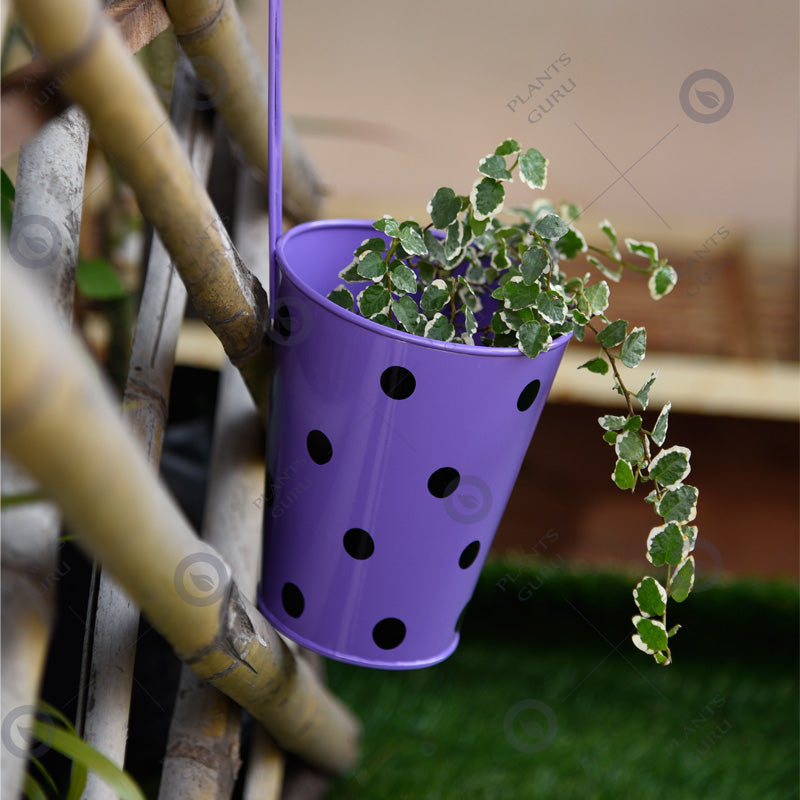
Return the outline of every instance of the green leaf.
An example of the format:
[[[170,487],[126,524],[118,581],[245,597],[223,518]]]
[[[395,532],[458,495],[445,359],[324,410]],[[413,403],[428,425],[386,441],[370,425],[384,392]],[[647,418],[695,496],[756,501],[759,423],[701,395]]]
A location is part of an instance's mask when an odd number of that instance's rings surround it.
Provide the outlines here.
[[[584,288],[583,295],[588,304],[589,317],[599,314],[605,311],[609,303],[610,289],[605,280]]]
[[[388,215],[384,215],[382,219],[378,220],[373,223],[373,228],[386,233],[389,237],[398,238],[400,233],[400,228],[398,222],[392,217]]]
[[[572,227],[557,241],[556,249],[565,259],[571,259],[581,252],[585,252],[588,248],[587,242],[581,233]]]
[[[0,197],[15,201],[15,188],[5,169],[0,168]]]
[[[627,420],[627,417],[615,415],[605,415],[597,419],[599,424],[604,430],[614,430],[619,431],[624,428]],[[603,363],[607,363],[604,360]]]
[[[660,582],[649,576],[638,583],[633,592],[634,599],[638,608],[644,617],[654,617],[663,615],[666,609],[667,601],[667,592]]]
[[[102,259],[91,260],[87,261],[79,258],[77,267],[76,282],[81,292],[88,298],[99,300],[117,300],[128,296],[128,292],[122,285],[112,267],[108,262]]]
[[[689,550],[688,546],[689,540],[682,534],[681,527],[677,523],[672,522],[652,528],[648,536],[646,558],[655,566],[671,565],[675,566],[681,562]]]
[[[656,269],[651,275],[648,281],[648,286],[651,297],[655,300],[658,300],[670,293],[676,284],[678,279],[677,273],[673,267],[666,265]]]
[[[465,227],[464,222],[460,219],[458,219],[447,228],[444,248],[447,261],[451,261],[462,254],[463,247],[462,243],[465,235]]]
[[[569,228],[568,224],[558,216],[554,214],[548,214],[537,221],[534,228],[537,233],[544,238],[552,240],[561,238],[568,232]]]
[[[402,248],[410,255],[426,256],[428,252],[423,237],[421,229],[417,223],[409,222],[405,222],[400,225],[399,237]]]
[[[624,365],[630,368],[635,368],[644,359],[646,350],[647,336],[646,330],[642,327],[635,327],[627,336],[622,346],[620,353],[620,357]]]
[[[658,620],[639,616],[635,616],[632,620],[637,632],[632,638],[635,645],[640,649],[650,654],[665,650],[668,645],[668,638],[666,629],[663,623]]]
[[[641,435],[637,432],[629,431],[625,431],[616,439],[615,448],[618,457],[627,462],[635,465],[640,463],[645,455],[645,450]]]
[[[654,371],[638,392],[634,394],[634,396],[640,404],[643,410],[646,410],[649,400],[649,392],[657,377],[657,372]]]
[[[597,334],[596,339],[603,347],[610,348],[620,344],[624,341],[626,335],[628,322],[622,319],[618,319],[605,327]]]
[[[669,414],[671,407],[671,403],[667,402],[662,409],[658,417],[652,432],[651,438],[656,445],[660,447],[664,444],[667,435]]]
[[[426,325],[424,329],[424,335],[425,337],[442,341],[452,341],[455,337],[455,330],[453,326],[445,316],[440,313],[436,313],[433,318]]]
[[[505,140],[496,148],[495,153],[496,155],[503,156],[511,155],[520,151],[520,146],[517,141],[511,138]]]
[[[475,183],[470,196],[474,217],[479,221],[496,215],[502,210],[505,194],[504,186],[499,181],[486,177]]]
[[[479,163],[478,170],[481,174],[500,181],[512,179],[512,175],[507,168],[505,158],[495,153],[488,155]]]
[[[610,242],[612,252],[618,257],[620,256],[617,249],[618,241],[618,236],[611,222],[607,218],[599,224],[600,229],[608,238]]]
[[[386,248],[385,241],[380,237],[372,237],[365,240],[354,252],[354,256],[357,257],[367,252],[383,252]]]
[[[329,300],[347,310],[353,310],[353,297],[350,291],[345,286],[340,285],[329,293],[327,297]]]
[[[442,187],[437,190],[429,204],[427,210],[431,217],[432,222],[435,228],[443,230],[449,226],[456,219],[461,207],[461,199],[457,197],[452,189],[447,187]]]
[[[436,279],[430,285],[425,287],[422,294],[420,302],[420,308],[425,312],[429,314],[439,311],[444,307],[451,297],[451,290],[443,279]]]
[[[549,343],[550,339],[549,333],[546,325],[533,321],[524,323],[520,328],[518,332],[519,348],[528,358],[533,358],[545,349]]]
[[[549,260],[545,249],[539,246],[534,245],[526,250],[522,255],[520,265],[520,270],[525,284],[530,285],[537,281],[549,264]]]
[[[339,277],[344,280],[351,283],[354,282],[360,282],[363,280],[358,271],[358,262],[354,261],[339,273]]]
[[[532,148],[519,157],[519,169],[521,180],[532,189],[545,189],[547,178],[547,170],[548,160],[537,150]]]
[[[463,309],[465,320],[464,327],[466,336],[471,338],[477,331],[478,326],[473,312],[466,304]]]
[[[468,216],[468,224],[473,236],[478,237],[484,234],[489,223],[489,218],[480,220],[476,219],[472,210],[471,210]]]
[[[666,491],[656,505],[656,512],[667,522],[691,522],[696,516],[696,506],[699,494],[697,488],[689,485],[679,485]]]
[[[623,269],[621,266],[619,269],[615,270],[602,262],[594,256],[589,255],[585,257],[589,263],[596,267],[604,276],[615,282],[619,282],[623,273]]]
[[[640,430],[642,426],[642,417],[639,415],[633,415],[628,417],[627,416],[624,426],[623,425],[624,430],[629,431],[635,432]]]
[[[362,315],[369,318],[381,313],[387,314],[389,310],[391,299],[389,291],[380,285],[371,285],[366,288],[357,296],[356,301],[359,309]]]
[[[536,305],[542,317],[548,322],[558,324],[564,321],[566,314],[566,305],[563,297],[553,290],[540,291],[536,299]]]
[[[526,285],[521,277],[514,277],[503,286],[503,294],[507,307],[512,310],[517,310],[531,306],[535,303],[540,290],[538,284]]]
[[[608,373],[609,366],[606,360],[600,357],[597,357],[579,365],[578,369],[585,368],[591,372],[603,375]]]
[[[677,602],[683,602],[688,596],[693,588],[695,572],[695,564],[693,556],[688,556],[677,568],[673,574],[668,586],[671,597]]]
[[[0,168],[0,225],[5,235],[10,230],[13,214],[13,210],[12,206],[15,198],[15,189],[10,179],[5,170]]]
[[[684,480],[691,471],[690,460],[691,453],[689,449],[681,446],[674,446],[660,452],[652,459],[649,469],[649,477],[657,481],[665,487],[670,487]]]
[[[616,463],[614,471],[612,474],[612,479],[619,488],[625,490],[634,488],[636,481],[634,474],[629,464],[625,460],[618,459]]]
[[[616,431],[608,430],[603,434],[603,438],[606,443],[613,445],[616,441],[619,435]]]
[[[658,261],[658,253],[657,246],[651,242],[641,242],[631,238],[626,238],[625,243],[629,251],[633,254],[639,255],[648,259],[654,268]]]
[[[500,314],[501,318],[507,327],[517,332],[524,323],[535,321],[533,313],[530,308],[523,308],[517,311],[506,309],[501,309]]]
[[[363,278],[374,280],[380,279],[387,272],[387,266],[381,254],[370,250],[357,264],[357,272]]]
[[[392,304],[392,310],[398,322],[404,329],[410,333],[417,334],[422,329],[424,329],[425,319],[420,313],[419,309],[413,298],[405,294]]]
[[[83,740],[72,731],[36,720],[33,724],[35,737],[72,761],[81,763],[97,774],[114,792],[122,800],[146,800],[144,795],[128,773],[122,770],[105,756]]]
[[[390,271],[390,276],[393,287],[403,292],[414,293],[418,290],[416,276],[413,270],[404,264],[398,262]]]

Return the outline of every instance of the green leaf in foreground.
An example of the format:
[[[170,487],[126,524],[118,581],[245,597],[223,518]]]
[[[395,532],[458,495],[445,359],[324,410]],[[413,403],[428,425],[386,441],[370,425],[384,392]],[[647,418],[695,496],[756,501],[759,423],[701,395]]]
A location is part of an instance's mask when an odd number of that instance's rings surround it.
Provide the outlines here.
[[[626,490],[634,488],[636,481],[634,474],[630,465],[622,459],[618,459],[616,463],[614,471],[612,474],[612,479],[617,486],[621,489]]]
[[[548,161],[538,150],[531,148],[519,157],[519,168],[521,180],[532,189],[541,189],[545,188],[547,179],[547,169]]]
[[[616,346],[623,342],[626,335],[628,322],[622,319],[618,319],[608,325],[595,336],[599,344],[604,347],[609,348]]]
[[[594,373],[603,375],[607,373],[609,369],[609,366],[605,359],[598,357],[579,365],[578,369],[585,368]]]
[[[443,187],[437,190],[429,204],[427,209],[435,229],[444,230],[456,219],[461,207],[460,200],[452,189],[448,187]]]
[[[683,536],[680,525],[671,522],[664,525],[652,528],[648,536],[646,558],[655,566],[662,566],[667,565],[676,566],[681,562],[688,551],[689,540]]]
[[[122,770],[105,756],[84,741],[72,731],[36,720],[33,726],[36,738],[73,761],[83,764],[95,773],[107,784],[121,800],[146,800],[144,795],[128,773]]]
[[[649,477],[668,487],[683,481],[691,471],[690,460],[691,452],[687,447],[674,446],[658,453],[652,460],[649,467]]]
[[[550,339],[547,327],[546,325],[534,321],[524,323],[520,328],[518,332],[519,348],[526,356],[533,358],[545,349]]]
[[[486,177],[475,183],[470,196],[474,215],[477,220],[482,220],[496,215],[502,210],[505,194],[502,182]]]
[[[642,327],[635,327],[628,335],[624,341],[621,350],[620,357],[624,365],[630,368],[635,368],[645,357],[647,338],[646,330]]]
[[[330,292],[327,297],[334,303],[347,310],[353,310],[353,297],[350,291],[342,285],[341,285]]]
[[[666,439],[668,424],[669,413],[671,409],[671,403],[667,402],[662,409],[658,417],[652,432],[651,437],[654,443],[659,447],[663,445]]]
[[[689,556],[675,571],[670,581],[669,586],[670,596],[677,602],[683,602],[689,595],[693,587],[695,572],[694,556]]]
[[[569,229],[568,224],[558,216],[554,214],[548,214],[536,222],[534,229],[541,236],[546,239],[555,240],[559,239],[567,233]]]
[[[632,638],[635,645],[640,649],[647,653],[652,654],[666,649],[668,645],[668,638],[666,629],[663,623],[657,620],[640,616],[634,616],[633,622],[637,632]]]
[[[666,609],[667,599],[667,594],[665,589],[658,581],[653,578],[648,576],[638,583],[633,592],[635,601],[642,615],[646,617],[652,617],[661,616]]]
[[[656,506],[657,513],[667,522],[690,522],[696,517],[696,506],[698,498],[698,491],[696,487],[687,485],[680,485],[666,491]]]

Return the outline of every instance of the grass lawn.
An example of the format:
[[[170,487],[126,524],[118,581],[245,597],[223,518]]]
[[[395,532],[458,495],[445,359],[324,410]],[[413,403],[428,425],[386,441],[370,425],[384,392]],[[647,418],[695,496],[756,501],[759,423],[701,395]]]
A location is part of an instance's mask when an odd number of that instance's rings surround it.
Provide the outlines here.
[[[670,622],[685,625],[673,642],[674,665],[659,668],[629,642],[634,577],[580,572],[553,566],[538,571],[509,561],[487,563],[465,620],[459,647],[451,658],[436,667],[406,672],[371,670],[329,661],[327,678],[332,687],[362,718],[364,725],[363,758],[359,768],[336,783],[329,797],[385,800],[593,800],[673,797],[682,800],[790,800],[798,795],[798,590],[786,584],[741,583],[710,585],[673,610]],[[528,580],[538,588],[519,593]]]

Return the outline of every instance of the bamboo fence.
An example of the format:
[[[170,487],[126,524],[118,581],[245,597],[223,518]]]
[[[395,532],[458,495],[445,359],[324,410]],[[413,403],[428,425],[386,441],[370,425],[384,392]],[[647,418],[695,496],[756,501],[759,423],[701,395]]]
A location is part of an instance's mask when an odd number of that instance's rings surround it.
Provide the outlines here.
[[[4,268],[2,302],[2,433],[4,450],[56,504],[30,503],[20,510],[47,516],[36,523],[45,534],[38,570],[51,568],[61,512],[80,546],[102,565],[91,669],[85,696],[85,737],[123,764],[138,609],[142,611],[188,665],[181,687],[188,701],[176,708],[162,780],[162,797],[229,797],[236,777],[242,707],[268,730],[254,734],[245,796],[280,796],[285,750],[326,774],[352,768],[358,755],[359,723],[328,690],[303,656],[268,625],[252,605],[261,517],[251,499],[263,491],[263,452],[256,445],[267,410],[269,362],[267,297],[258,278],[268,273],[262,262],[255,274],[246,267],[199,177],[211,156],[201,134],[193,153],[185,153],[186,129],[169,123],[151,86],[129,54],[111,18],[115,18],[131,52],[165,28],[165,17],[151,0],[121,0],[104,16],[91,0],[27,0],[16,8],[51,68],[61,74],[61,91],[84,108],[67,111],[63,117],[83,121],[83,152],[63,150],[82,183],[63,208],[40,215],[53,220],[69,208],[67,247],[73,266],[50,296],[72,298],[88,125],[136,193],[140,208],[156,229],[148,274],[151,288],[143,298],[122,415],[94,365],[74,340],[63,336],[27,271]],[[199,540],[152,469],[160,457],[175,339],[186,294],[223,345],[233,366],[224,370],[204,542]],[[178,38],[207,90],[211,84],[204,66],[222,76],[226,92],[213,100],[241,156],[261,175],[266,171],[266,84],[233,3],[172,2],[166,4]],[[6,603],[5,579],[2,604],[26,624],[3,626],[3,718],[8,702],[35,701],[46,652],[52,611],[52,592],[25,608]],[[284,137],[285,211],[296,220],[315,215],[320,188],[292,134]],[[245,177],[236,237],[249,264],[267,252],[263,189]],[[195,564],[212,565],[218,581],[211,602],[197,602],[187,581]],[[3,796],[17,796],[25,760],[13,765],[7,781],[3,748]],[[21,165],[14,220],[22,218],[26,196]],[[90,800],[112,796],[92,778],[83,797]],[[46,165],[55,147],[50,143],[31,160]],[[3,578],[11,565],[3,538]],[[9,673],[18,692],[6,697]],[[239,532],[231,545],[231,521]],[[184,284],[172,278],[174,266]]]

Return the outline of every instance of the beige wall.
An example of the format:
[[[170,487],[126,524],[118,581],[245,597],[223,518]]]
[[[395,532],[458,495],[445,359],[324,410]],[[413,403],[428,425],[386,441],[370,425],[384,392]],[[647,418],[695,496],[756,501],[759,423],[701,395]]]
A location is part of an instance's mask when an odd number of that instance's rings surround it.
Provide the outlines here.
[[[383,213],[423,215],[426,201],[440,184],[468,191],[476,161],[508,135],[543,151],[551,160],[550,198],[569,197],[587,208],[586,225],[608,216],[629,234],[698,246],[720,226],[726,226],[738,239],[779,241],[782,255],[796,265],[798,78],[798,5],[796,0],[665,2],[640,0],[553,2],[405,0],[401,4],[379,0],[286,0],[284,12],[284,108],[300,125],[305,143],[331,192],[325,216],[377,216]],[[735,99],[728,115],[713,124],[694,121],[683,112],[677,95],[685,78],[698,69],[715,69],[729,78]],[[249,0],[245,12],[265,59],[266,0]],[[571,89],[544,115],[530,112],[563,82]],[[551,80],[532,90],[527,88],[555,62]],[[694,86],[719,92],[713,81]]]

